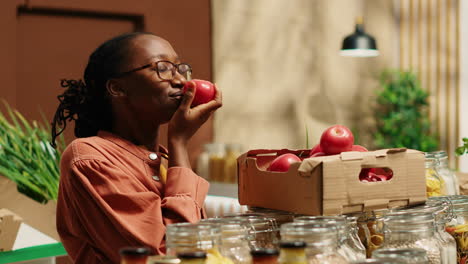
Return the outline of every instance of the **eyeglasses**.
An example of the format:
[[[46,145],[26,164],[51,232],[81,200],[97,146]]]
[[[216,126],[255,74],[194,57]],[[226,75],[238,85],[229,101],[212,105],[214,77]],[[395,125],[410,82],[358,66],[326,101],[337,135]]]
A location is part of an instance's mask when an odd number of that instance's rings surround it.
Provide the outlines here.
[[[122,73],[116,75],[115,78],[122,77],[126,75],[143,69],[150,68],[154,69],[157,73],[160,79],[167,81],[173,80],[176,73],[176,71],[180,74],[187,80],[191,80],[192,69],[190,65],[186,63],[175,64],[169,61],[157,61]]]

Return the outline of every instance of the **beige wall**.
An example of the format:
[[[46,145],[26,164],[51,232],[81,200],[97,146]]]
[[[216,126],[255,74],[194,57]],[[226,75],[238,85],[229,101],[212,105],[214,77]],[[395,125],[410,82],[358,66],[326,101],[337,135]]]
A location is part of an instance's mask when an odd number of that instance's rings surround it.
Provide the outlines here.
[[[215,140],[221,142],[236,142],[244,145],[244,149],[263,148],[305,148],[305,125],[309,130],[309,139],[312,144],[318,142],[321,132],[330,125],[340,123],[357,130],[362,144],[371,147],[371,142],[369,129],[373,125],[371,109],[374,91],[378,87],[377,76],[383,68],[395,65],[395,29],[392,0],[365,0],[361,1],[347,0],[235,0],[212,0],[213,31],[214,79],[224,94],[224,105],[215,118]],[[355,19],[359,15],[364,15],[366,31],[376,38],[382,55],[375,58],[348,58],[339,56],[339,51],[343,37],[353,32]]]

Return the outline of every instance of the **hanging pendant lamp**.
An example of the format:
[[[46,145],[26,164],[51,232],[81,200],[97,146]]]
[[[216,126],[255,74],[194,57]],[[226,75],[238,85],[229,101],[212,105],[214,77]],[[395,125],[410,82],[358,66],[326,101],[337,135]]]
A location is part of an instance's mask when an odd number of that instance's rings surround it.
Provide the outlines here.
[[[379,51],[378,51],[375,39],[364,31],[363,21],[362,17],[358,17],[356,21],[356,25],[354,33],[346,37],[343,41],[342,47],[340,55],[344,56],[357,57],[374,57],[379,55]]]

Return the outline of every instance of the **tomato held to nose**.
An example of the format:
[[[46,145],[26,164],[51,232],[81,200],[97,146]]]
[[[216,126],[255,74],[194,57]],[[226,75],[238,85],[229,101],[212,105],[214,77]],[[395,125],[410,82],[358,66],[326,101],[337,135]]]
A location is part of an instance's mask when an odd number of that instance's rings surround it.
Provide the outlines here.
[[[283,172],[287,172],[288,171],[291,164],[297,162],[301,162],[301,159],[297,156],[295,155],[290,153],[286,153],[286,154],[281,155],[274,159],[267,169],[269,171]]]
[[[185,93],[189,87],[195,87],[195,94],[191,105],[192,107],[209,102],[215,98],[215,89],[213,83],[210,82],[205,80],[193,79],[193,80],[186,82],[184,86],[183,91]]]

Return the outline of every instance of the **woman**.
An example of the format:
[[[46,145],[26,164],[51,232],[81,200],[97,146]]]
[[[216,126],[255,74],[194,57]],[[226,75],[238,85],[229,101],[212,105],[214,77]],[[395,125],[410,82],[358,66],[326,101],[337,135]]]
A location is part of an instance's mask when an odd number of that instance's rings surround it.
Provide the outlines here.
[[[128,246],[143,246],[151,248],[156,254],[165,254],[164,234],[166,224],[183,221],[196,222],[204,216],[202,207],[210,184],[191,171],[187,149],[187,142],[199,128],[222,103],[221,94],[217,89],[216,98],[205,104],[190,108],[195,89],[191,86],[184,95],[181,90],[192,72],[190,66],[181,62],[168,41],[148,33],[131,33],[118,36],[104,43],[91,54],[84,75],[84,81],[62,80],[62,86],[67,90],[59,96],[60,104],[53,120],[52,141],[64,130],[68,121],[74,121],[76,138],[64,151],[61,162],[61,175],[57,208],[57,229],[66,250],[76,263],[119,263],[118,249]],[[158,144],[160,126],[168,122],[168,151]]]

